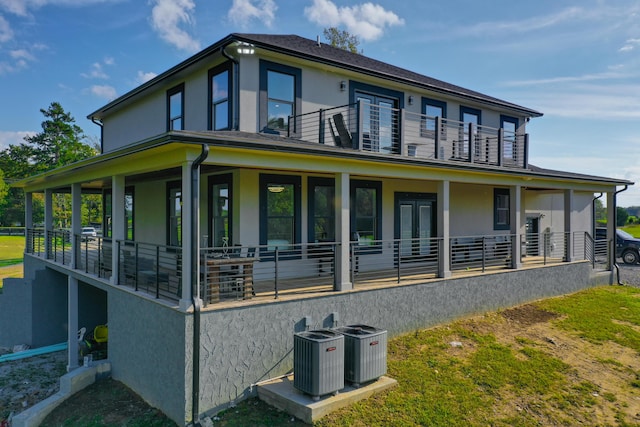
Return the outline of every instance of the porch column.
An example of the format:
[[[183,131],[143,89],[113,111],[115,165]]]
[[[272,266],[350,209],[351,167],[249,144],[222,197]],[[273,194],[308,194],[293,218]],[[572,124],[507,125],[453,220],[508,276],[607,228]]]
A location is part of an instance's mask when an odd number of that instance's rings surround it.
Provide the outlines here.
[[[182,164],[182,198],[183,202],[182,207],[181,245],[182,258],[181,261],[181,298],[179,302],[179,306],[181,310],[186,311],[192,304],[192,274],[196,273],[196,277],[199,277],[199,270],[192,273],[192,255],[191,248],[193,227],[199,228],[199,224],[193,224],[191,220],[193,211],[191,202],[193,197],[191,185],[191,172],[193,161],[187,161]],[[200,247],[198,241],[198,248]]]
[[[78,361],[78,340],[77,333],[79,328],[78,313],[78,281],[76,278],[69,276],[68,280],[68,357],[67,372],[71,371],[79,366]]]
[[[574,191],[570,189],[564,191],[564,220],[565,242],[565,262],[572,262],[575,258],[573,254],[573,221],[572,219],[574,207]]]
[[[616,264],[616,246],[617,210],[617,203],[615,191],[615,187],[613,190],[607,193],[607,200],[606,204],[607,208],[607,240],[608,244],[607,248],[609,256],[609,270],[613,270],[613,265]]]
[[[353,286],[350,275],[350,175],[347,173],[337,173],[335,176],[335,206],[336,230],[335,234],[337,243],[335,261],[335,285],[334,290],[339,291],[352,290]]]
[[[112,177],[112,196],[111,229],[112,239],[111,243],[112,247],[112,269],[111,284],[115,285],[119,283],[119,263],[120,255],[118,242],[122,242],[125,238],[125,231],[127,227],[125,223],[125,177],[121,175]]]
[[[510,210],[510,233],[513,237],[512,246],[512,254],[511,267],[514,269],[518,269],[522,267],[521,258],[521,218],[522,194],[521,187],[519,184],[514,186],[510,187],[510,198],[509,196],[510,204],[509,208]]]
[[[51,254],[51,241],[53,229],[53,202],[52,200],[53,192],[50,188],[45,190],[44,211],[44,226],[45,248],[45,259],[49,258]]]
[[[77,268],[77,259],[80,251],[79,242],[77,242],[75,236],[79,235],[82,229],[81,208],[81,185],[78,183],[73,184],[71,189],[72,197],[71,235],[72,248],[71,255],[71,266],[73,269]]]
[[[450,248],[450,181],[439,181],[437,191],[437,236],[441,239],[440,250],[438,257],[438,276],[441,278],[451,277]]]

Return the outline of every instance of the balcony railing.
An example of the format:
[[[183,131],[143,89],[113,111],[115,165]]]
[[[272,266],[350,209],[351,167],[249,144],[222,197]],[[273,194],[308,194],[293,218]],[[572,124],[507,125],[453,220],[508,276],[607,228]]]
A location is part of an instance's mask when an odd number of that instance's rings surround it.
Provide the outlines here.
[[[454,274],[475,273],[512,268],[514,244],[518,241],[521,246],[520,263],[533,266],[566,262],[567,243],[571,241],[571,259],[576,260],[589,260],[594,266],[606,264],[611,242],[593,240],[588,232],[552,232],[521,235],[495,235],[455,236],[446,241],[440,238],[394,239],[350,243],[348,266],[351,281],[356,288],[418,282],[441,277],[443,248],[449,247],[449,268]],[[200,266],[199,291],[205,305],[257,298],[278,298],[292,294],[331,292],[335,290],[337,255],[341,246],[337,241],[307,244],[277,244],[203,248],[200,253]],[[77,247],[75,269],[102,279],[110,279],[112,275],[112,257],[117,256],[119,275],[115,283],[159,299],[176,302],[182,297],[182,248],[154,244],[75,235],[71,238]],[[71,267],[71,250],[70,235],[65,232],[48,232],[50,250],[47,255],[43,230],[28,230],[26,252]]]
[[[335,146],[366,152],[373,152],[419,159],[430,159],[448,162],[463,162],[517,168],[526,168],[528,164],[528,134],[509,132],[501,128],[494,128],[411,112],[404,109],[397,109],[360,102],[289,117],[288,136],[302,141]]]

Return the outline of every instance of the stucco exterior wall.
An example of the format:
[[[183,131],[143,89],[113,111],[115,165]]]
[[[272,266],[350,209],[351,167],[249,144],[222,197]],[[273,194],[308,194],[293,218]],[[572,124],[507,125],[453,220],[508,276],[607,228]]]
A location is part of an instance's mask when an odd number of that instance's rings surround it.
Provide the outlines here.
[[[256,392],[250,384],[286,373],[293,367],[293,334],[304,329],[303,318],[311,316],[314,328],[333,327],[332,313],[337,313],[339,325],[362,323],[386,329],[391,337],[417,329],[429,327],[463,316],[512,306],[536,299],[573,292],[590,286],[590,267],[588,263],[574,263],[529,270],[507,271],[502,273],[440,281],[419,285],[403,286],[359,292],[352,292],[288,302],[278,302],[231,309],[202,312],[201,370],[201,410],[213,413],[227,408],[231,402],[243,399]]]
[[[186,408],[190,408],[190,394],[186,394],[185,386],[191,387],[191,350],[185,346],[185,339],[191,343],[191,332],[187,330],[185,314],[151,300],[133,295],[125,290],[110,288],[108,295],[109,359],[112,364],[112,377],[126,384],[153,406],[159,408],[170,417],[178,422],[185,419]]]

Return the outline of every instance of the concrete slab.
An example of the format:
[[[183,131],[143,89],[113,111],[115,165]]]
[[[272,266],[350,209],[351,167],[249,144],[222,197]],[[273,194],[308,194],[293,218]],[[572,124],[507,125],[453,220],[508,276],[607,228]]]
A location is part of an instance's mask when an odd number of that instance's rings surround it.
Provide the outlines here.
[[[388,389],[397,385],[397,380],[384,376],[375,381],[357,388],[347,386],[335,395],[322,396],[319,401],[314,401],[312,397],[294,388],[293,383],[293,374],[285,377],[262,383],[257,386],[258,397],[270,405],[284,411],[309,424],[336,410],[369,397],[374,394]]]

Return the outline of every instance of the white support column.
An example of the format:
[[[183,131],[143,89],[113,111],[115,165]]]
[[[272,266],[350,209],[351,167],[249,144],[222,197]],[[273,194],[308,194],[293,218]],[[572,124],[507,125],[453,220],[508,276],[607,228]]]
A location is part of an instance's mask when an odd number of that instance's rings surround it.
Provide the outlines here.
[[[510,188],[510,195],[509,199],[510,207],[510,233],[513,237],[512,246],[512,256],[511,267],[514,269],[518,269],[522,267],[521,258],[521,214],[522,196],[521,185],[516,185],[511,187]]]
[[[53,192],[50,188],[45,190],[44,211],[44,225],[45,247],[45,259],[49,258],[51,254],[51,243],[53,231]]]
[[[335,195],[336,241],[340,244],[336,247],[335,268],[335,290],[339,291],[352,290],[353,286],[350,275],[350,177],[348,173],[337,173],[335,176]]]
[[[574,200],[574,190],[565,190],[564,195],[564,220],[565,242],[565,261],[570,262],[574,260],[573,247],[573,222]]]
[[[439,181],[437,191],[437,235],[441,240],[441,248],[438,259],[439,267],[439,277],[444,278],[451,277],[450,248],[450,181]]]
[[[68,358],[67,370],[68,372],[78,367],[78,358],[79,354],[77,333],[79,328],[78,313],[78,281],[76,278],[69,276],[68,281]]]
[[[73,184],[71,189],[72,195],[72,206],[71,229],[72,257],[71,262],[71,266],[73,269],[77,268],[77,261],[80,251],[79,243],[76,240],[75,236],[79,235],[82,229],[81,202],[81,185],[78,183]]]
[[[112,247],[112,269],[111,284],[118,284],[119,278],[119,261],[120,255],[118,242],[122,242],[125,238],[125,232],[127,225],[125,222],[125,177],[121,175],[112,177],[112,200],[111,225],[112,239],[111,243]]]
[[[617,207],[617,203],[615,191],[615,187],[613,190],[607,193],[607,236],[609,259],[609,269],[613,271],[613,266],[616,262],[616,254],[615,256],[616,248],[616,221],[617,217],[616,213]]]
[[[192,202],[191,172],[193,161],[187,161],[182,164],[182,216],[183,220],[181,229],[182,239],[181,281],[182,291],[179,306],[181,310],[186,311],[192,304],[192,273],[192,255],[191,251],[193,227],[199,228],[199,224],[193,224],[191,219],[192,217]],[[196,273],[196,277],[200,277],[199,270],[199,262]]]

